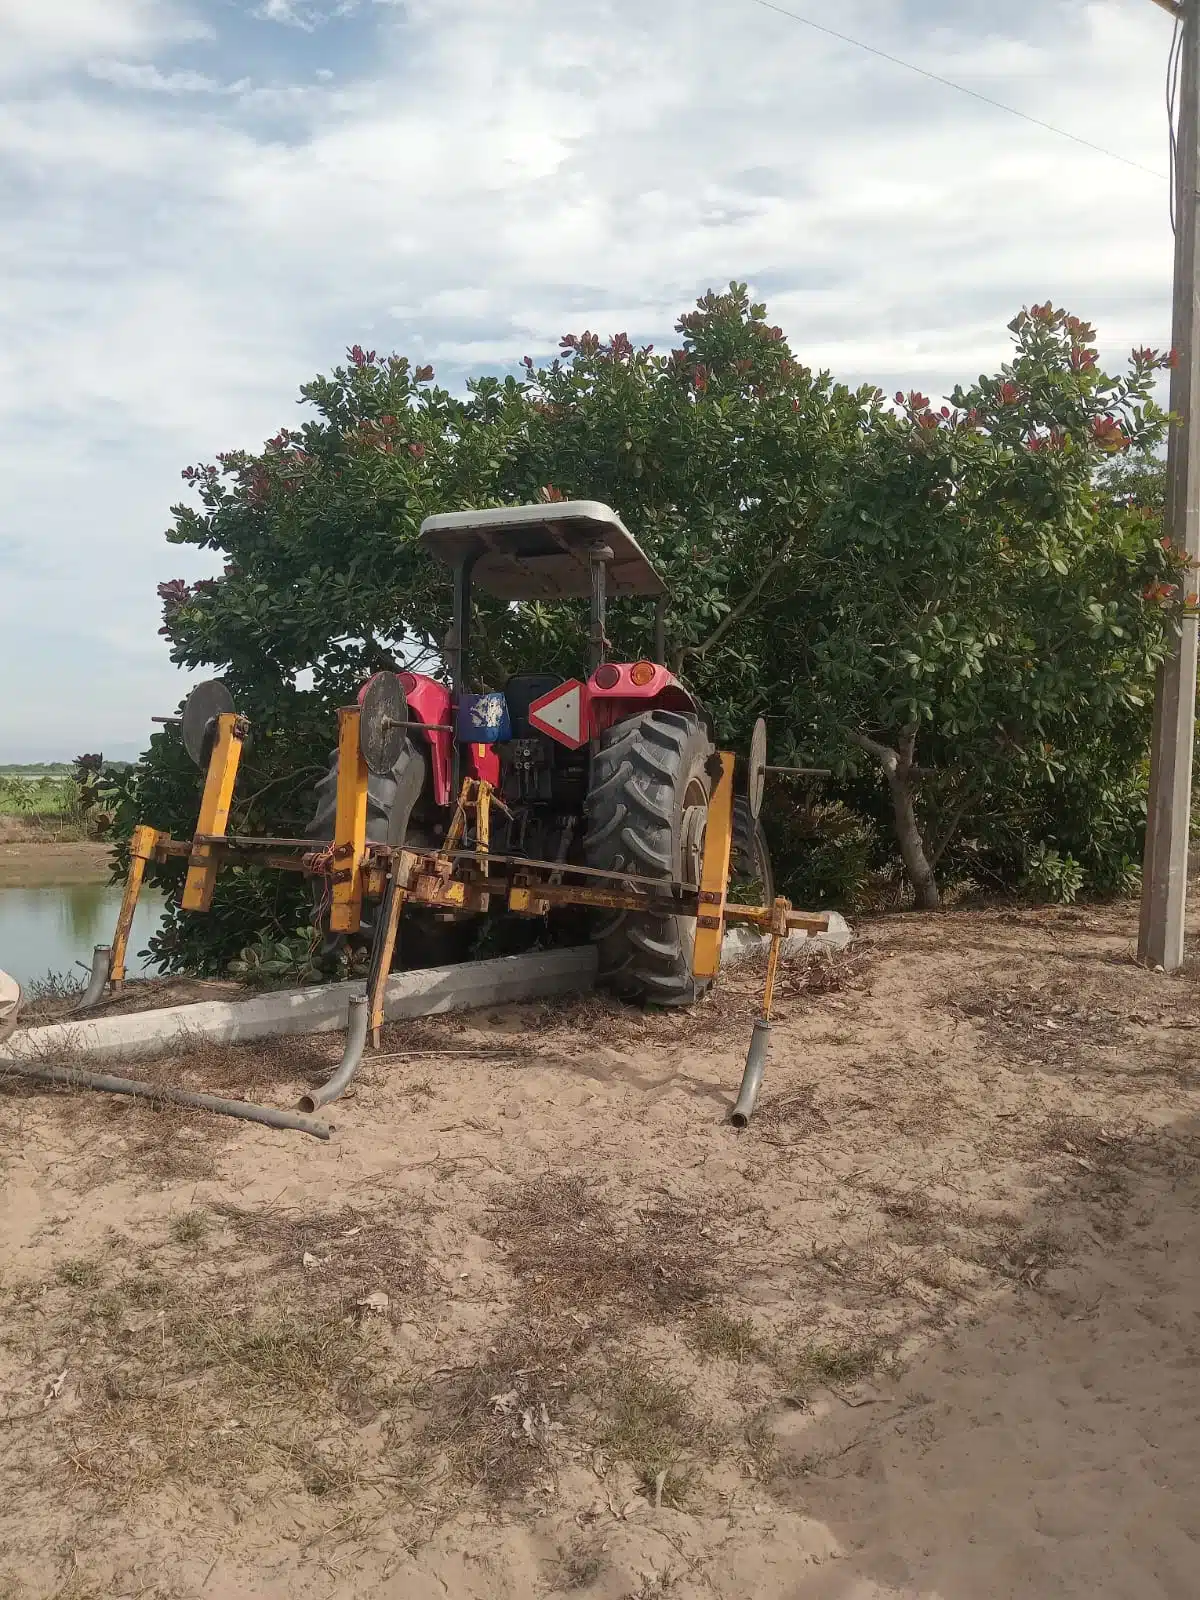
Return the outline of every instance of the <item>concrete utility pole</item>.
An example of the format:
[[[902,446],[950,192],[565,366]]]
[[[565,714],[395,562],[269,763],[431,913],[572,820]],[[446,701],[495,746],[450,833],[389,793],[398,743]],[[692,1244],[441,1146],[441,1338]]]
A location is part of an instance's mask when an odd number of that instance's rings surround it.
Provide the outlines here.
[[[1170,382],[1170,409],[1180,419],[1168,438],[1166,527],[1174,544],[1194,563],[1200,558],[1200,305],[1197,186],[1200,176],[1200,0],[1155,0],[1182,21],[1181,60],[1176,176],[1172,344],[1178,358]],[[1197,621],[1194,616],[1183,619],[1181,637],[1159,672],[1156,692],[1139,937],[1139,959],[1172,972],[1183,961],[1197,671]]]

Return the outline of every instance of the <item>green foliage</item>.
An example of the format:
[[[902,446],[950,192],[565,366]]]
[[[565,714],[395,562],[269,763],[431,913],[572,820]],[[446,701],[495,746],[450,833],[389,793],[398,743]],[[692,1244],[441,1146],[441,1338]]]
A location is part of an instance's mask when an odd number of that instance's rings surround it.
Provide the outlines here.
[[[262,938],[243,948],[238,958],[229,964],[229,975],[251,986],[263,988],[296,987],[326,981],[329,975],[318,960],[318,942],[311,927],[297,929],[290,938]]]
[[[1062,855],[1055,849],[1040,842],[1034,849],[1027,863],[1024,879],[1024,887],[1037,898],[1064,904],[1073,903],[1084,882],[1083,868],[1070,854]]]
[[[764,814],[777,882],[785,882],[796,902],[817,909],[830,905],[855,910],[865,903],[874,869],[885,857],[875,824],[840,800],[822,801],[789,797],[776,799]]]
[[[0,776],[0,815],[13,815],[26,817],[59,816],[69,811],[76,802],[77,794],[76,787],[70,776],[22,776],[7,774]]]
[[[1166,356],[1137,350],[1120,378],[1099,371],[1091,328],[1046,304],[1015,318],[1013,360],[935,409],[915,391],[888,406],[876,388],[852,390],[805,366],[736,283],[679,319],[680,346],[666,353],[588,332],[564,337],[559,359],[506,378],[477,378],[456,398],[403,358],[353,348],[345,365],[303,387],[307,418],[252,452],[237,449],[183,473],[198,501],[175,506],[169,540],[221,553],[220,577],[159,586],[173,660],[224,675],[252,726],[230,824],[235,831],[298,835],[310,815],[312,783],[329,762],[337,710],[372,670],[410,665],[436,670],[450,611],[449,577],[418,546],[420,520],[431,511],[561,497],[596,497],[614,505],[671,583],[668,661],[703,698],[721,739],[742,750],[755,715],[768,714],[774,759],[835,768],[820,805],[795,805],[774,789],[767,814],[782,890],[802,900],[851,902],[894,856],[905,796],[916,801],[912,826],[930,863],[992,880],[1017,881],[1043,842],[1080,865],[1091,888],[1125,882],[1140,849],[1149,694],[1181,600],[1179,561],[1160,543],[1163,417],[1151,393]],[[307,912],[302,885],[242,870],[222,877],[211,918],[168,917],[155,953],[173,966],[218,972],[258,939],[287,943]],[[584,659],[583,604],[508,606],[481,598],[473,647],[477,688],[526,669],[578,671]],[[110,782],[118,836],[140,819],[186,836],[194,823],[201,781],[172,731],[161,732],[137,772]],[[618,602],[609,613],[615,653],[629,659],[651,651],[652,615],[648,603]],[[183,874],[175,864],[153,874],[170,890]],[[312,669],[312,688],[296,688],[298,670]]]

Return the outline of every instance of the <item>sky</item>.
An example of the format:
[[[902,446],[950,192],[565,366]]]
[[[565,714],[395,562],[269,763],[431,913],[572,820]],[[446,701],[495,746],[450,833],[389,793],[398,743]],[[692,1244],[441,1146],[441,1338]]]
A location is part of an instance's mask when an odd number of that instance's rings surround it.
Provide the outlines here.
[[[335,365],[354,342],[432,362],[443,384],[551,355],[568,329],[670,345],[674,321],[707,287],[746,280],[804,360],[845,380],[940,394],[1005,359],[1008,321],[1022,305],[1049,298],[1097,324],[1103,356],[1119,362],[1134,344],[1169,345],[1171,257],[1163,83],[1172,22],[1151,0],[938,0],[780,0],[781,5],[1126,157],[1127,166],[748,0],[0,0],[0,761],[68,759],[86,748],[126,759],[145,747],[151,715],[172,713],[187,686],[159,636],[158,582],[214,570],[212,557],[164,541],[183,467],[296,424],[298,385]]]

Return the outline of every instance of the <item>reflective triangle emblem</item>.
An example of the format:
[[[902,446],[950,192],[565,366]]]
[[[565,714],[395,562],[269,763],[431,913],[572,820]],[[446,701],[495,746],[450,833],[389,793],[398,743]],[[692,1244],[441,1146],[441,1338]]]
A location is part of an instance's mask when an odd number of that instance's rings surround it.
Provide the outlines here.
[[[528,718],[532,727],[572,749],[580,748],[588,740],[584,725],[584,685],[578,680],[570,680],[530,703]]]

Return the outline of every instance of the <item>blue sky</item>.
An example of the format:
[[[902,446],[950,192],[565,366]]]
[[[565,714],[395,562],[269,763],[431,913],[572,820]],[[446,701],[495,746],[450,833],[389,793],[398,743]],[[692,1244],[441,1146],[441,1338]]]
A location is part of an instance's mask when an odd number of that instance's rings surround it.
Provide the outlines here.
[[[158,635],[157,582],[207,571],[205,557],[163,541],[182,466],[238,444],[252,447],[295,417],[296,388],[356,341],[433,361],[442,382],[551,353],[561,332],[586,326],[662,343],[695,295],[736,275],[762,295],[804,359],[849,380],[942,391],[1003,359],[1006,322],[1022,303],[1050,298],[1093,320],[1112,360],[1137,343],[1168,344],[1171,255],[1166,184],[799,25],[749,0],[132,0],[1,0],[0,30],[0,760],[66,758],[85,748],[126,756],[143,747],[151,714],[171,712],[185,686]],[[1163,81],[1171,21],[1146,0],[845,0],[836,8],[780,2],[1165,173]]]

